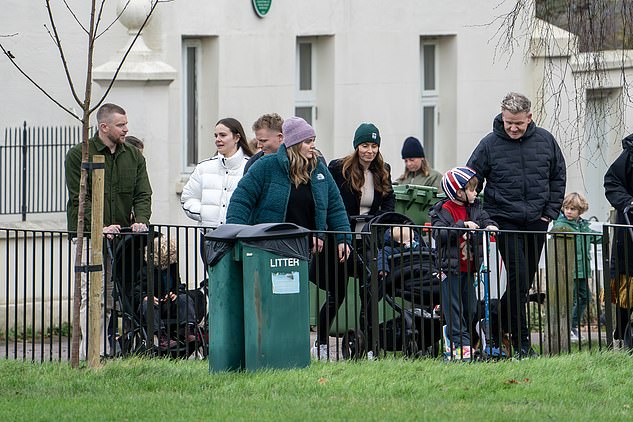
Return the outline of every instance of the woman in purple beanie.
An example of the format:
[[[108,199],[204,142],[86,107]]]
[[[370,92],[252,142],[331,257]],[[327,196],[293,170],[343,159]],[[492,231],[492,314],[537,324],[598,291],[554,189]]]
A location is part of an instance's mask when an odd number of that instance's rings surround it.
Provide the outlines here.
[[[332,245],[336,245],[332,253],[336,255],[338,262],[345,262],[349,254],[350,237],[348,233],[350,229],[346,211],[337,187],[325,164],[320,160],[314,148],[316,136],[313,128],[304,120],[298,117],[290,117],[284,121],[282,128],[283,142],[277,153],[265,155],[255,162],[241,180],[232,196],[227,213],[227,224],[253,224],[277,222],[291,222],[316,232],[331,231],[338,232]],[[320,359],[328,359],[326,319],[331,321],[331,314],[336,312],[336,308],[326,302],[321,310],[321,320],[320,327],[324,327],[324,333],[319,333],[319,341],[323,341],[323,347],[317,349],[315,356]],[[313,254],[324,250],[323,234],[312,238]]]

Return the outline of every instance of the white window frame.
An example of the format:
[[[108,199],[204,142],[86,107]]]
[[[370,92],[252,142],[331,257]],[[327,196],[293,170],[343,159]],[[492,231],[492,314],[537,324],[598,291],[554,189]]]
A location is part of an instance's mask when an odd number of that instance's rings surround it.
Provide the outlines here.
[[[295,109],[301,107],[311,107],[311,113],[312,123],[313,127],[317,117],[316,106],[316,92],[317,88],[316,83],[317,79],[316,74],[317,65],[316,67],[317,56],[316,53],[317,41],[317,37],[298,37],[296,45],[296,72],[295,105]],[[303,44],[311,44],[311,90],[301,90],[300,87],[301,67],[300,54],[300,46]]]
[[[195,57],[196,93],[197,105],[196,128],[197,134],[196,141],[196,149],[198,157],[193,161],[199,161],[200,143],[200,113],[199,109],[200,93],[200,77],[202,73],[202,43],[200,39],[183,39],[182,49],[182,140],[182,163],[184,172],[191,173],[195,167],[197,163],[188,163],[189,151],[188,122],[188,117],[189,113],[187,96],[188,92],[187,86],[188,64],[187,57],[189,48],[195,48]]]
[[[438,60],[439,42],[432,40],[422,40],[420,47],[420,90],[421,94],[420,103],[420,125],[422,138],[425,151],[430,149],[426,157],[432,167],[433,166],[437,150],[437,136],[439,123],[440,81],[440,77]],[[425,60],[424,47],[430,45],[434,46],[434,89],[430,90],[425,90]],[[433,140],[427,140],[425,135],[424,110],[429,107],[433,107]]]

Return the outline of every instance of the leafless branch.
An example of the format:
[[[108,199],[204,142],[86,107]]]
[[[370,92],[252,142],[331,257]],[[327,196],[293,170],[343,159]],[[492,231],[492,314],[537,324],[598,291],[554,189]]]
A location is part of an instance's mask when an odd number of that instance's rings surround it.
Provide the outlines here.
[[[97,109],[103,102],[111,90],[118,75],[125,62],[126,59],[133,47],[146,25],[156,8],[160,2],[159,0],[154,0],[151,5],[151,7],[145,19],[128,47],[121,60],[107,88],[103,94],[100,100],[90,109],[90,113]]]
[[[6,38],[13,37],[18,35],[18,33],[14,33],[12,34],[0,34],[0,38]]]
[[[58,101],[54,98],[43,88],[34,80],[16,63],[15,58],[10,51],[6,50],[2,44],[0,44],[0,48],[2,52],[11,62],[22,75],[28,80],[39,90],[54,103],[73,117],[81,122],[81,118],[77,116],[69,109],[64,106]]]
[[[130,0],[128,0],[125,5],[122,9],[109,25],[102,31],[98,34],[96,35],[95,39],[97,39],[106,32],[116,23],[127,8],[130,2]],[[98,15],[101,15],[101,11],[100,9],[100,14]],[[103,7],[103,2],[102,5]]]
[[[58,47],[57,40],[56,42],[55,38],[53,34],[50,30],[46,24],[43,25],[47,33],[55,45],[57,47]]]
[[[86,34],[88,34],[88,30],[85,27],[80,21],[72,9],[68,4],[66,0],[62,0],[67,9],[71,15]]]
[[[107,0],[102,0],[99,7],[99,11],[98,13],[94,24],[93,33],[96,34],[98,33],[98,29],[101,22],[102,14],[103,16],[103,11],[106,1]],[[129,4],[129,0],[128,1],[125,6],[126,9],[128,4]],[[99,37],[99,35],[98,34],[95,38],[95,39]]]
[[[69,71],[68,65],[61,42],[61,40],[58,34],[50,3],[50,0],[46,0],[46,9],[49,17],[49,21],[51,25],[53,32],[56,45],[59,52],[66,78],[71,91],[73,97],[77,103],[77,104],[81,106],[82,102],[79,98],[76,92],[72,78]]]
[[[609,0],[560,0],[555,2],[544,0],[500,0],[504,3],[511,2],[509,10],[485,25],[498,25],[494,36],[497,40],[494,57],[502,53],[512,56],[521,50],[517,48],[521,39],[530,40],[525,60],[540,66],[538,70],[541,75],[533,107],[535,115],[549,123],[551,132],[561,141],[561,145],[567,152],[569,166],[576,166],[584,182],[586,169],[594,168],[598,163],[605,164],[607,148],[607,142],[615,142],[625,126],[625,109],[633,98],[625,70],[629,56],[626,51],[633,43],[629,28],[633,20],[633,3],[625,0],[615,3]],[[561,45],[562,39],[555,30],[556,25],[571,33],[566,45]],[[619,66],[620,80],[614,87],[609,81]],[[547,24],[541,25],[531,10],[536,11]],[[605,50],[621,50],[619,55],[605,55]],[[558,16],[562,21],[553,20],[552,16]],[[561,51],[569,57],[561,59]]]

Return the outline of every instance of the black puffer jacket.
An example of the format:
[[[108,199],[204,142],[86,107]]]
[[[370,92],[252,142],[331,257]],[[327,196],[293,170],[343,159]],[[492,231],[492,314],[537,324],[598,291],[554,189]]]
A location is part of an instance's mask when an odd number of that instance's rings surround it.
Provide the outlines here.
[[[616,224],[627,224],[624,214],[624,209],[633,203],[633,133],[622,140],[623,151],[617,159],[611,164],[604,177],[605,196],[609,202],[617,211],[616,218]],[[617,273],[633,275],[633,247],[630,243],[625,248],[625,242],[628,240],[626,235],[627,229],[616,228],[612,248],[614,252],[611,257],[611,276],[615,277]],[[629,212],[629,221],[633,223],[633,215]],[[625,251],[628,251],[628,257],[625,256]]]
[[[442,206],[450,199],[445,199],[434,205],[429,212],[429,215],[433,226],[432,235],[436,242],[437,252],[440,268],[442,272],[456,274],[460,272],[460,243],[464,234],[469,233],[468,238],[470,242],[469,249],[472,254],[473,262],[474,266],[473,270],[478,271],[483,258],[483,232],[479,231],[475,232],[470,232],[459,230],[441,229],[444,227],[461,228],[462,229],[466,227],[464,221],[460,220],[456,222],[449,211]],[[483,229],[489,226],[498,226],[496,222],[491,219],[487,212],[483,210],[479,199],[466,207],[468,220],[476,223],[479,227]]]
[[[486,183],[484,193],[484,208],[495,220],[507,220],[520,224],[528,224],[545,215],[553,220],[558,217],[564,196],[566,181],[566,168],[563,155],[554,137],[547,130],[537,127],[534,121],[530,123],[523,137],[517,140],[510,138],[505,131],[500,113],[493,121],[493,132],[482,139],[466,164],[477,172],[481,188],[485,178]]]

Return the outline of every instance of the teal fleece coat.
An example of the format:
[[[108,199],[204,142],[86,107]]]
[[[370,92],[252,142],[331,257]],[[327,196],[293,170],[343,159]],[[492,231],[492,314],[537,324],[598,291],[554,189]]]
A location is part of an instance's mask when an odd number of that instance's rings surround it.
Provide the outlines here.
[[[265,155],[256,162],[242,178],[232,195],[227,213],[226,224],[254,224],[280,222],[285,222],[291,186],[289,175],[289,163],[285,145],[282,145],[276,154]],[[350,228],[347,215],[338,188],[326,166],[319,160],[317,168],[312,174],[311,181],[311,188],[315,205],[315,226],[318,231],[332,231],[349,232]],[[339,243],[350,240],[350,235],[340,234],[336,236]]]
[[[579,233],[594,233],[598,235],[587,236],[575,235],[575,242],[576,261],[575,272],[575,278],[579,279],[584,278],[589,278],[591,274],[591,267],[590,263],[591,255],[591,244],[601,242],[602,238],[601,233],[591,229],[587,220],[581,218],[577,221],[570,221],[561,213],[558,218],[554,223],[551,231],[553,232],[566,230]]]

